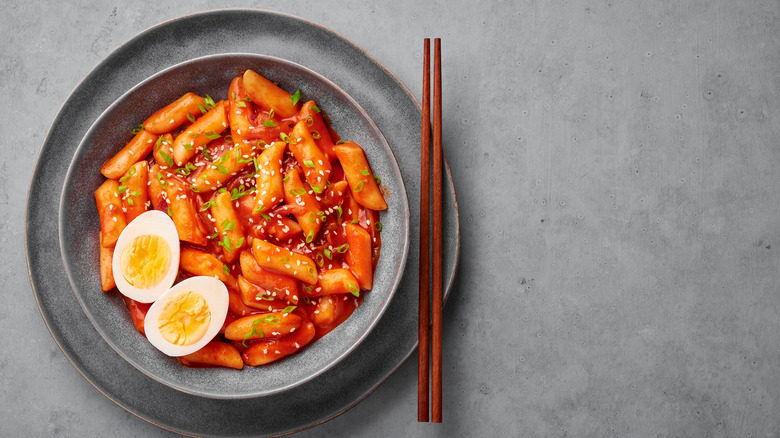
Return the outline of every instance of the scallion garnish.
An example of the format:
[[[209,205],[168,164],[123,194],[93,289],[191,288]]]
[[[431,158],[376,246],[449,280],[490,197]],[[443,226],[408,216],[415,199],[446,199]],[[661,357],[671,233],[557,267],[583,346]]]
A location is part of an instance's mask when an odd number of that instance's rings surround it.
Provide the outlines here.
[[[303,161],[305,166],[310,168],[314,168],[315,166],[312,160],[308,159],[304,159]]]
[[[301,93],[299,89],[291,96],[292,104],[295,106],[297,104],[301,97]]]
[[[359,288],[355,285],[351,283],[349,283],[348,286],[349,292],[352,293],[355,297],[359,297],[359,292],[360,292]]]
[[[274,127],[278,126],[278,124],[272,120],[269,119],[269,120],[264,121],[263,124],[264,127]]]
[[[213,200],[209,200],[209,201],[204,202],[201,206],[199,210],[201,212],[208,210],[211,207],[215,205],[215,203]]]

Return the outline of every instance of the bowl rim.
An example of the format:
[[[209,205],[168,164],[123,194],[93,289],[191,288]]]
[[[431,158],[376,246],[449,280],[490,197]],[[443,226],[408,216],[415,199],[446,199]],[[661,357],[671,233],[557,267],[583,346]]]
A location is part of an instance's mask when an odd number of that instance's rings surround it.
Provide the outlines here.
[[[128,363],[150,378],[164,385],[181,392],[210,399],[223,399],[232,400],[254,398],[275,395],[302,385],[323,374],[335,366],[351,354],[369,335],[377,325],[391,303],[400,284],[408,257],[410,245],[410,209],[403,177],[393,150],[389,143],[373,119],[353,97],[328,78],[301,64],[276,56],[245,52],[223,52],[194,57],[172,65],[158,71],[139,82],[124,92],[105,108],[85,132],[74,152],[63,181],[59,202],[58,223],[59,244],[62,261],[70,286],[82,310],[102,339],[121,357]],[[260,390],[238,394],[228,394],[223,392],[200,390],[178,385],[150,371],[127,355],[101,328],[96,317],[81,296],[67,255],[69,250],[65,247],[64,219],[66,208],[66,201],[74,186],[68,183],[76,171],[77,164],[87,145],[90,136],[106,122],[106,120],[123,101],[151,82],[162,76],[191,64],[235,57],[271,62],[297,69],[334,90],[354,107],[378,138],[384,150],[392,160],[389,167],[399,188],[392,195],[401,197],[401,210],[402,240],[400,255],[394,262],[397,267],[391,277],[387,295],[378,310],[371,318],[369,323],[347,348],[327,363],[305,377],[284,385],[268,390]],[[263,367],[249,367],[259,369]]]

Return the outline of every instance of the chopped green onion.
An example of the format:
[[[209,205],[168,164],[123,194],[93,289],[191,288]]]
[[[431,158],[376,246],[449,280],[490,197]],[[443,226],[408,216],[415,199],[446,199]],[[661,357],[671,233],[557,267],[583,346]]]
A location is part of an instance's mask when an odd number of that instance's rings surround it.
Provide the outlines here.
[[[210,109],[215,107],[216,105],[215,101],[207,94],[205,100],[205,106]]]
[[[163,136],[159,136],[156,142],[154,150],[157,151],[162,146],[163,142]]]
[[[352,293],[355,297],[359,297],[359,292],[360,292],[359,288],[355,285],[351,283],[349,283],[348,286],[350,293]]]
[[[341,206],[338,206],[335,208],[337,212],[337,220],[341,218],[343,211]]]
[[[366,181],[361,181],[353,188],[354,192],[359,192],[364,188],[365,182]]]
[[[215,203],[213,200],[209,200],[209,201],[204,202],[201,206],[199,210],[201,212],[205,211],[211,207],[215,205]]]
[[[230,231],[235,227],[236,223],[229,220],[230,219],[225,219],[220,225],[223,229],[223,231]]]
[[[370,171],[366,169],[362,169],[364,170],[360,170],[360,173],[365,176],[366,176],[370,175]]]
[[[313,139],[317,140],[321,139],[321,135],[318,131],[314,130],[311,130],[310,132],[312,136]]]
[[[212,130],[205,133],[204,134],[208,139],[213,140],[217,139],[221,137],[221,135]]]
[[[315,261],[321,268],[324,264],[324,259],[323,254],[318,252],[315,257]]]
[[[278,126],[278,124],[272,120],[269,119],[269,120],[264,121],[263,124],[264,127],[274,127]]]
[[[322,112],[321,111],[316,105],[312,105],[311,108],[314,111],[318,113]]]
[[[349,249],[349,244],[345,243],[346,244],[343,244],[337,248],[336,247],[336,252],[343,254]]]
[[[323,250],[325,257],[326,257],[330,260],[332,260],[332,252],[328,249],[327,248]]]
[[[288,314],[293,312],[297,307],[298,306],[289,306],[287,307],[280,312],[283,314]]]
[[[230,240],[227,235],[224,235],[222,241],[217,243],[219,246],[223,246],[228,252],[232,251],[232,246]]]
[[[273,108],[271,108],[268,114],[269,118],[274,118],[275,114],[275,112]]]
[[[292,103],[294,107],[297,104],[301,97],[301,93],[299,89],[291,96]]]
[[[316,186],[311,186],[311,188],[314,193],[321,194],[322,192],[322,190]]]
[[[381,185],[381,181],[380,177],[379,177],[375,175],[374,174],[374,179],[377,185]]]
[[[193,150],[194,148],[195,147],[191,144],[183,144],[184,149],[187,150]]]
[[[167,214],[171,217],[173,217],[172,211],[169,205],[167,209]]]
[[[195,117],[190,114],[189,111],[186,112],[188,120],[192,123],[194,123],[196,119],[195,118]]]
[[[225,264],[223,264],[223,271],[225,274],[229,274],[230,272],[229,267]]]
[[[256,294],[256,299],[259,300],[273,301],[273,299],[270,295],[266,295],[266,294],[261,292],[261,293]]]
[[[127,190],[127,186],[123,184],[117,187],[117,193],[121,194],[125,192]]]
[[[310,168],[314,168],[315,166],[312,160],[308,159],[306,159],[303,161],[305,166]]]
[[[300,196],[306,193],[306,190],[302,187],[295,187],[291,189],[290,188],[290,193],[297,196]]]
[[[287,175],[283,178],[283,182],[285,182],[289,180],[290,179],[290,175],[289,174]]]
[[[202,151],[202,153],[206,159],[213,162],[214,161],[210,154],[208,152],[206,148],[205,147]]]
[[[375,229],[377,232],[381,232],[382,228],[382,226],[381,222],[375,222]]]
[[[159,153],[160,155],[169,167],[173,167],[174,164],[172,159],[169,154],[162,150],[160,150]]]
[[[306,123],[310,128],[313,125],[314,121],[313,117],[310,114],[306,119]]]
[[[236,106],[239,107],[243,108],[247,106],[245,102],[241,101],[237,101],[239,102],[236,102]]]
[[[306,243],[310,243],[313,241],[314,235],[314,230],[310,230],[307,234],[305,239]]]
[[[139,133],[140,131],[144,129],[143,124],[139,124],[136,128],[131,131],[132,134],[135,135]]]
[[[280,259],[280,262],[286,262],[290,261],[290,258],[288,257],[284,257]]]

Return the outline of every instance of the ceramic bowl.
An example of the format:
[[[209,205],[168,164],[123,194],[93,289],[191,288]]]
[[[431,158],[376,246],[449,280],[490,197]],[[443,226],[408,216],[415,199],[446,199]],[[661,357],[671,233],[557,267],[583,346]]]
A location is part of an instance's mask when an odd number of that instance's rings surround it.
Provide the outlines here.
[[[74,155],[63,185],[59,220],[61,249],[64,265],[74,292],[86,315],[106,342],[128,362],[150,377],[168,386],[187,393],[208,398],[227,399],[253,398],[279,393],[302,384],[324,373],[352,352],[375,326],[390,303],[402,277],[409,248],[409,208],[401,173],[389,145],[376,125],[358,103],[328,79],[305,67],[279,58],[253,54],[231,53],[199,57],[163,70],[130,89],[104,111],[87,132]],[[374,171],[381,178],[387,194],[388,210],[381,213],[383,244],[372,291],[366,293],[362,305],[341,325],[297,354],[265,366],[247,367],[240,371],[220,368],[187,368],[157,350],[135,329],[122,299],[117,291],[101,292],[98,261],[98,232],[100,228],[93,192],[105,179],[98,171],[103,162],[115,154],[130,139],[130,132],[150,114],[189,91],[202,95],[208,94],[216,100],[225,99],[231,79],[244,69],[252,69],[289,90],[301,89],[302,101],[313,100],[329,115],[333,127],[343,139],[355,141],[363,147]]]

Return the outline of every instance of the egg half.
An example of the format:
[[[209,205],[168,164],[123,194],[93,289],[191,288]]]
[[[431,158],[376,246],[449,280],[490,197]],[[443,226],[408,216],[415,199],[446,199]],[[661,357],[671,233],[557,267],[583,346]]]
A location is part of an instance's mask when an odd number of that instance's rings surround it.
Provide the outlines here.
[[[150,210],[138,216],[127,225],[120,235],[115,246],[112,263],[113,274],[117,287],[122,294],[138,302],[147,303],[156,301],[175,281],[179,269],[180,246],[177,230],[172,220],[166,213],[156,210]]]
[[[149,342],[166,355],[176,357],[192,353],[202,348],[218,334],[223,325],[227,315],[229,295],[225,284],[216,278],[204,276],[197,276],[183,280],[161,295],[149,309],[144,321],[144,329]]]

